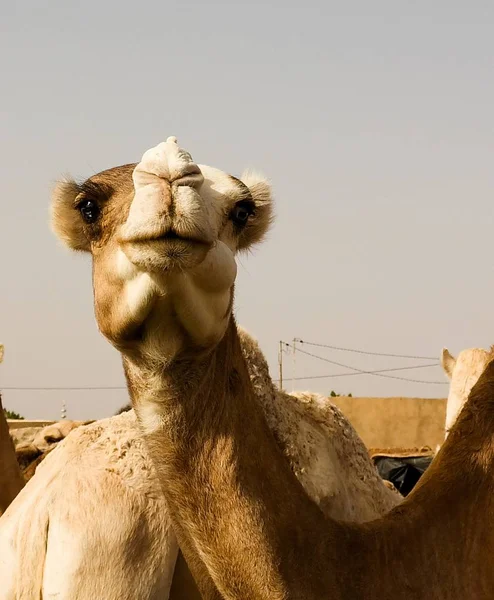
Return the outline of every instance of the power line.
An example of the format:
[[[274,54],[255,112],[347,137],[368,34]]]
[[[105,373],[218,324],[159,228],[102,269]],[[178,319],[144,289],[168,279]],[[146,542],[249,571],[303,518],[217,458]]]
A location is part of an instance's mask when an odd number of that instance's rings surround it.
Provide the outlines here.
[[[373,375],[385,378],[388,378],[417,383],[439,385],[447,385],[448,382],[440,381],[433,381],[407,378],[383,374],[392,371],[398,371],[434,367],[438,366],[438,363],[426,365],[417,365],[405,367],[378,370],[372,371],[360,369],[352,366],[328,359],[297,348],[298,352],[334,365],[354,371],[354,373],[349,373],[335,374],[327,377],[340,377],[360,375]],[[287,347],[291,345],[285,342],[284,342]],[[314,376],[314,378],[323,378],[319,376]],[[310,379],[308,377],[303,379]]]
[[[323,375],[291,377],[292,380],[306,380],[341,377],[364,375],[373,375],[405,381],[418,383],[440,385],[447,385],[449,382],[439,381],[431,381],[406,378],[383,374],[386,373],[407,370],[412,370],[431,367],[438,366],[437,362],[427,365],[420,365],[374,370],[365,370],[361,369],[316,355],[301,349],[297,347],[296,351],[340,367],[352,370],[354,373],[340,373]],[[104,391],[127,390],[127,386],[42,386],[38,387],[34,386],[16,387],[18,386],[0,386],[2,390],[17,391]],[[308,345],[336,350],[376,356],[399,358],[427,360],[437,360],[436,358],[419,356],[383,353],[366,351],[310,342],[295,338],[295,342]],[[287,348],[293,348],[292,345],[286,342],[279,342]],[[282,347],[279,352],[283,352]],[[280,381],[276,379],[272,381]]]
[[[421,365],[411,366],[396,368],[392,368],[368,371],[361,371],[349,373],[342,373],[321,375],[309,376],[302,376],[291,378],[290,379],[298,380],[321,379],[325,378],[342,377],[355,376],[367,374],[372,375],[382,373],[406,370],[411,370],[430,367],[434,367],[439,366],[435,364],[433,365]],[[448,384],[446,382],[432,382],[428,381],[426,383]],[[414,381],[416,380],[406,379],[408,381]],[[353,368],[348,366],[345,368]],[[275,381],[280,381],[276,379]]]
[[[344,373],[310,376],[300,376],[289,379],[291,380],[300,381],[332,378],[341,377],[349,377],[363,375],[374,375],[378,376],[383,371],[361,371],[363,372]],[[448,385],[448,382],[432,381],[398,377],[387,376],[389,378],[397,379],[409,382],[439,385]],[[405,367],[405,369],[413,369],[420,368],[422,367]],[[385,371],[403,370],[401,369],[386,369]],[[279,379],[273,379],[274,382],[279,382]],[[433,367],[437,365],[429,365]],[[380,375],[384,378],[386,376]]]
[[[362,354],[367,355],[379,356],[388,357],[409,359],[428,360],[432,360],[437,361],[437,357],[429,357],[409,355],[404,355],[389,353],[384,353],[367,351],[334,346],[325,344],[315,343],[296,338],[295,341],[302,344],[314,346],[327,348],[335,350]]]
[[[354,373],[338,374],[334,376],[336,377],[362,375],[373,375],[385,378],[389,378],[399,380],[410,382],[425,384],[443,385],[447,385],[447,382],[441,381],[435,381],[416,379],[406,378],[398,376],[383,374],[392,371],[398,371],[434,367],[438,366],[438,364],[424,365],[419,365],[390,369],[386,369],[371,371],[361,369],[318,356],[298,348],[298,352],[299,352],[326,362],[354,371]]]

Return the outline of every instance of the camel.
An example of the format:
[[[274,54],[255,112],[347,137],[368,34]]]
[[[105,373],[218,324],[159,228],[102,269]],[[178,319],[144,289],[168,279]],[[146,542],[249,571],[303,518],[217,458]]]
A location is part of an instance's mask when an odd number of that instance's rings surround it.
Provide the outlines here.
[[[443,348],[441,355],[441,364],[445,373],[450,380],[450,387],[447,402],[445,428],[445,438],[447,438],[449,431],[455,422],[463,406],[467,400],[471,390],[474,385],[478,380],[488,364],[494,357],[494,346],[489,350],[478,348],[464,349],[457,358],[453,357],[447,348]]]
[[[157,528],[153,520],[156,513],[166,517],[167,505],[155,478],[153,467],[140,438],[134,412],[130,411],[77,429],[56,446],[56,453],[50,448],[33,481],[28,483],[0,523],[0,600],[15,597],[31,598],[50,593],[45,580],[67,598],[118,598],[144,597],[139,580],[122,575],[129,544],[135,536],[135,522],[140,522],[149,534],[133,550],[141,562],[148,565],[147,590],[150,598],[164,599],[190,598],[195,585],[181,556],[174,532],[166,527]],[[314,394],[300,393],[293,396],[277,390],[270,377],[267,363],[256,341],[245,330],[239,330],[242,347],[257,398],[287,459],[308,492],[328,514],[347,520],[366,521],[386,513],[402,499],[400,495],[383,492],[383,483],[379,478],[358,435],[339,410],[326,399]],[[64,525],[71,528],[71,543],[64,551],[64,569],[60,569],[58,556],[63,538],[48,535],[47,523],[57,523],[58,515],[69,513]],[[26,578],[26,563],[32,567],[45,561],[52,568]],[[78,529],[78,510],[85,515],[95,511],[95,515]],[[110,539],[100,534],[110,527],[115,533]],[[97,588],[87,586],[85,582],[90,573]],[[100,555],[111,556],[113,561],[100,562]],[[166,564],[161,559],[161,548],[165,548]],[[105,512],[96,514],[98,506],[106,506]],[[108,584],[117,578],[119,583],[115,588]],[[13,549],[10,543],[12,539],[20,540]],[[118,529],[114,518],[107,515],[118,515]],[[71,573],[79,573],[77,578],[66,577]],[[102,567],[105,577],[97,576]],[[40,545],[45,553],[36,551]]]
[[[23,487],[24,483],[17,461],[14,448],[2,403],[2,399],[0,394],[0,517],[4,512]],[[4,350],[3,345],[0,345],[0,362],[3,362]]]
[[[127,413],[124,406],[119,415],[76,430],[54,450],[38,468],[36,475],[0,522],[0,580],[4,583],[0,598],[48,596],[58,589],[61,598],[153,598],[165,600],[171,587],[170,599],[200,597],[169,525],[168,509],[146,451],[140,439],[134,412]],[[296,476],[325,513],[344,520],[367,521],[386,513],[401,500],[379,477],[360,438],[341,412],[325,398],[310,393],[287,394],[276,389],[269,375],[268,366],[256,341],[243,330],[239,329],[240,342],[254,392],[280,448]],[[127,568],[130,542],[134,559],[147,566],[145,591],[142,580]],[[65,192],[73,188],[66,184],[54,192],[54,214],[64,213]],[[268,192],[255,181],[251,184],[260,208],[270,200]],[[70,528],[71,544],[63,548],[63,568],[60,568],[60,554],[64,541],[63,528]],[[147,534],[134,541],[136,521]],[[56,534],[49,537],[47,523],[55,524]],[[69,226],[55,222],[56,230],[71,231]],[[211,170],[217,179],[226,179],[225,174]],[[103,534],[108,528],[116,532],[111,537]],[[158,513],[161,518],[159,526],[154,522]],[[19,540],[13,548],[10,539]],[[26,564],[30,565],[31,573],[26,573]]]
[[[204,599],[358,599],[405,600],[485,598],[494,596],[492,494],[494,363],[488,365],[434,462],[409,497],[384,517],[367,524],[348,524],[328,517],[306,492],[277,445],[254,394],[233,314],[237,251],[262,239],[269,224],[262,206],[256,205],[256,189],[196,165],[172,138],[145,153],[137,167],[117,169],[91,179],[91,185],[75,187],[57,214],[59,234],[72,246],[92,253],[95,315],[101,332],[120,352],[134,409],[164,494],[181,549]]]
[[[24,481],[26,483],[34,476],[38,467],[41,463],[55,448],[57,444],[55,444],[46,450],[39,454],[37,453],[32,455],[29,461],[25,455],[21,459],[19,455],[20,454],[16,454],[18,460],[19,466],[21,470]]]
[[[159,600],[167,600],[178,548],[171,526],[162,492],[140,437],[133,413],[125,413],[120,416],[102,420],[74,430],[50,452],[38,467],[35,474],[0,519],[0,600],[47,598],[73,599],[132,600],[136,598]],[[142,572],[136,572],[131,568],[134,559],[142,565]]]
[[[15,449],[17,460],[21,469],[26,482],[34,473],[33,467],[38,465],[51,450],[72,431],[76,428],[82,425],[91,423],[91,421],[84,421],[62,420],[36,430],[30,441],[25,440],[15,445]]]

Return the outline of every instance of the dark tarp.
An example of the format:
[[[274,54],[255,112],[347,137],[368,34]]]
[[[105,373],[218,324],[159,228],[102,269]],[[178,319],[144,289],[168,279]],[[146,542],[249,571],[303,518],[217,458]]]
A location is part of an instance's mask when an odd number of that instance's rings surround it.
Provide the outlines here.
[[[403,496],[407,496],[412,490],[422,475],[432,462],[433,456],[391,456],[377,455],[373,457],[373,461],[380,475],[383,479],[391,481],[398,490]]]

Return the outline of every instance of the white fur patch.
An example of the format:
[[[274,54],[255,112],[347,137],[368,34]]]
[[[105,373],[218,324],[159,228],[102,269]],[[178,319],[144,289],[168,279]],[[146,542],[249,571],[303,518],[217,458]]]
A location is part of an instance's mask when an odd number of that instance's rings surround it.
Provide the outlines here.
[[[166,142],[163,142],[145,152],[142,157],[140,162],[136,167],[133,174],[134,184],[137,192],[140,182],[145,183],[149,178],[149,174],[165,179],[171,182],[184,176],[188,173],[200,174],[199,168],[193,163],[191,155],[186,151],[178,146],[176,137],[169,137]]]
[[[133,319],[138,319],[141,315],[144,316],[147,314],[150,301],[157,291],[156,285],[151,277],[148,273],[139,273],[135,278],[127,281],[125,285],[125,299],[128,311]]]
[[[165,421],[159,411],[159,406],[152,402],[144,402],[137,408],[138,419],[141,426],[146,434],[151,435],[161,430],[165,426]]]
[[[119,248],[116,255],[116,269],[118,276],[122,279],[127,280],[131,279],[135,277],[138,271],[135,265],[131,262],[123,251]]]

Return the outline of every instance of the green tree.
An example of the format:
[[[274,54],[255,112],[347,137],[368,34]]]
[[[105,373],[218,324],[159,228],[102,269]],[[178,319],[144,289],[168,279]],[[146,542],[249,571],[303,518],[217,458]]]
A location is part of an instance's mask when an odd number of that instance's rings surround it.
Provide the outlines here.
[[[24,420],[24,417],[17,413],[13,411],[8,410],[4,408],[4,412],[7,419],[11,419]]]

